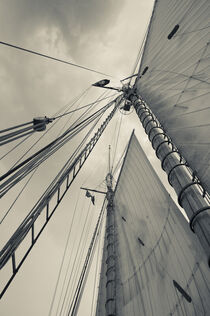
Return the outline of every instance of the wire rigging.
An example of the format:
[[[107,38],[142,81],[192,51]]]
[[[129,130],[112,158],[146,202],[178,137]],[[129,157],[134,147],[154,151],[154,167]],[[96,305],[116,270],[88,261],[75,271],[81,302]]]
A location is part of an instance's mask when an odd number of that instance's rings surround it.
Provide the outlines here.
[[[0,224],[2,224],[5,219],[6,218],[13,207],[14,205],[17,201],[27,186],[31,180],[37,170],[37,167],[32,174],[30,176],[26,182],[23,186],[22,188],[12,203],[9,207],[2,219],[0,220]]]
[[[73,107],[74,104],[80,99],[90,90],[91,86],[89,87],[83,91],[83,92],[73,99],[73,100],[69,105],[69,102],[66,104],[53,115],[55,116],[64,111],[67,112],[69,108]],[[30,147],[19,159],[11,168],[12,168],[28,153],[43,137],[58,123],[59,119],[53,123],[52,124],[49,129],[45,131],[45,133],[41,135],[35,143],[30,146]],[[16,145],[0,158],[0,160],[4,158],[15,149],[24,142],[30,137],[33,135],[31,134],[25,138]]]
[[[54,120],[58,118],[60,118],[67,115],[78,111],[87,107],[94,105],[94,104],[102,101],[115,96],[119,93],[115,93],[117,94],[113,94],[109,96],[105,97],[101,99],[97,99],[97,100],[88,104],[74,110],[67,112],[56,117],[51,118]]]
[[[34,175],[38,169],[39,165],[34,171],[27,181],[18,194],[15,199],[10,206],[3,217],[0,222],[1,225],[9,213],[12,209],[15,204],[20,197],[27,186],[32,179]],[[19,160],[20,161],[31,149],[35,144],[39,142],[39,140],[45,136],[49,131],[49,130],[53,128],[53,126],[61,119],[58,119],[57,122],[53,123],[53,124],[36,142],[29,148]],[[89,87],[85,90],[70,103],[70,107],[71,107],[77,102],[81,99],[81,97],[85,95],[91,87]],[[67,105],[65,105],[59,110],[54,114],[56,115],[63,111],[63,110],[67,111],[68,111],[69,106],[68,102]],[[1,159],[5,157],[6,155],[12,151],[17,147],[31,136],[30,134],[27,138],[23,140],[14,147],[1,158]],[[14,166],[18,163],[16,161],[16,163]],[[67,110],[66,109],[67,107]]]
[[[66,290],[64,296],[61,306],[60,313],[59,311],[59,316],[61,316],[63,312],[64,306],[66,302],[67,299],[68,301],[68,297],[67,297],[69,289],[70,284],[72,283],[73,273],[73,271],[75,275],[75,267],[77,263],[77,260],[79,263],[79,260],[77,259],[79,255],[81,246],[82,244],[82,237],[84,237],[85,230],[87,226],[87,223],[90,212],[90,208],[91,204],[89,202],[88,212],[87,210],[86,214],[82,230],[79,240],[75,257],[73,262],[71,272],[68,281]],[[71,258],[69,258],[68,265],[65,276],[64,282],[62,288],[60,299],[58,303],[58,306],[56,311],[56,315],[58,315],[59,305],[60,307],[62,293],[64,289],[64,287],[67,277],[68,271],[70,267],[70,264]]]
[[[0,44],[1,44],[5,46],[9,46],[9,47],[24,51],[28,53],[34,54],[45,58],[53,60],[57,62],[63,63],[69,65],[82,69],[92,72],[102,75],[103,75],[110,77],[114,77],[111,75],[109,75],[98,71],[87,67],[70,62],[57,58],[44,54],[41,53],[36,51],[27,49],[19,46],[13,45],[13,44],[1,41],[0,40]]]
[[[59,282],[61,277],[61,273],[63,268],[64,262],[66,256],[67,250],[69,243],[71,235],[73,225],[76,213],[76,210],[77,208],[80,195],[80,191],[81,192],[80,190],[77,196],[77,200],[74,209],[73,214],[69,228],[68,234],[64,250],[61,262],[57,279],[53,295],[48,316],[51,316],[54,302],[55,301],[55,297],[57,292]]]
[[[119,137],[120,132],[121,128],[122,121],[123,115],[121,114],[119,126],[117,135],[117,139],[116,140],[114,153],[113,158],[112,167],[111,165],[111,170],[112,172],[113,168],[115,160],[116,153],[118,145]]]
[[[73,127],[69,129],[56,139],[25,160],[2,176],[0,180],[2,180],[17,171],[16,173],[2,183],[0,187],[3,196],[13,185],[20,181],[23,177],[34,169],[37,164],[41,163],[45,155],[48,157],[76,135],[83,129],[93,121],[97,118],[101,116],[115,101],[112,101],[106,105],[84,120]]]
[[[68,311],[69,316],[71,311],[71,315],[74,315],[74,313],[78,308],[83,290],[87,279],[87,275],[89,271],[90,265],[91,260],[92,262],[93,255],[96,248],[96,241],[98,238],[98,232],[100,231],[102,223],[103,216],[105,211],[105,206],[106,200],[105,198],[96,224],[96,225],[90,244],[85,260],[83,268],[77,286],[74,296]]]
[[[12,152],[18,147],[22,144],[29,138],[33,135],[31,134],[27,136],[12,148],[2,156],[0,157],[0,161],[1,160],[6,157],[6,156]]]

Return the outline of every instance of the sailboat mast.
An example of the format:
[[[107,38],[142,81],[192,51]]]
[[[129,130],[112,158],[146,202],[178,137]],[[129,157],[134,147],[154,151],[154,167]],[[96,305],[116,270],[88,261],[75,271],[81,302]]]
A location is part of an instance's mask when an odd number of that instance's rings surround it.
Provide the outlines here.
[[[107,253],[106,260],[106,301],[105,305],[106,311],[106,316],[116,316],[116,266],[115,243],[115,228],[114,209],[114,205],[113,201],[114,197],[114,193],[112,187],[112,183],[113,177],[111,173],[109,172],[106,177],[107,193],[107,216],[106,233],[106,237],[105,237]]]
[[[209,214],[210,210],[210,199],[208,194],[195,174],[191,169],[181,154],[163,128],[149,107],[131,90],[127,96],[132,103],[149,139],[150,140],[158,158],[160,159],[162,168],[168,175],[168,180],[170,184],[176,192],[178,197],[178,201],[181,207],[183,207],[189,219],[190,228],[197,236],[207,255],[209,266],[210,264],[210,218]]]

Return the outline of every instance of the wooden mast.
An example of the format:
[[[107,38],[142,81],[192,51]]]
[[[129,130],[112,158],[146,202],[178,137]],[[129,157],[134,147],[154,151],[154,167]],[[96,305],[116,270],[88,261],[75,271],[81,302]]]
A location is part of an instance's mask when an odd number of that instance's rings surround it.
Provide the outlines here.
[[[160,159],[162,168],[168,175],[168,180],[170,184],[174,189],[177,194],[180,206],[183,207],[189,219],[189,224],[191,229],[197,236],[206,253],[208,259],[208,263],[210,266],[210,197],[195,174],[191,169],[161,125],[148,106],[147,104],[134,93],[132,89],[128,89],[125,93],[127,97],[132,103],[149,139],[150,140],[158,158]]]

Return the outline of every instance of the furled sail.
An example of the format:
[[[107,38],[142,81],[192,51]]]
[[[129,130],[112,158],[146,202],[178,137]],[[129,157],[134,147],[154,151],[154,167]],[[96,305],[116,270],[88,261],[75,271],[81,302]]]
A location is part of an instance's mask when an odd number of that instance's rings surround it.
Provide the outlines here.
[[[210,31],[210,2],[207,0],[196,1],[192,0],[157,0],[155,4],[141,64],[136,85],[140,95],[148,105],[161,123],[167,133],[171,138],[202,182],[204,187],[210,192],[210,118],[210,108],[209,104],[210,96],[210,68],[209,64],[210,52],[209,29]]]
[[[210,309],[210,281],[209,268],[200,245],[185,219],[162,184],[140,146],[135,136],[133,134],[129,147],[118,181],[115,192],[114,203],[116,241],[115,239],[116,263],[116,315],[127,316],[141,316],[198,315],[207,315]],[[106,315],[106,243],[105,241],[96,315],[101,316]]]

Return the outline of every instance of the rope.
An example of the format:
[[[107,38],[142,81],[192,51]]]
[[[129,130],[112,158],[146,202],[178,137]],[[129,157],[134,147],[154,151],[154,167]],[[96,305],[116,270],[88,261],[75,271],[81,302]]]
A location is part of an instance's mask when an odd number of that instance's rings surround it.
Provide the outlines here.
[[[14,129],[24,126],[34,123],[33,122],[32,120],[31,122],[29,122],[18,125],[8,128],[1,130],[0,129],[0,133],[6,132],[11,130]]]
[[[121,114],[119,126],[117,137],[115,147],[114,155],[113,156],[113,160],[111,170],[112,172],[113,168],[113,167],[115,159],[117,149],[119,138],[120,131],[122,122],[122,119],[123,115]]]
[[[28,135],[32,135],[35,131],[33,130],[28,132],[27,132],[21,135],[14,137],[11,139],[6,140],[0,143],[0,146],[7,144],[13,141]]]
[[[112,102],[111,102],[107,105],[106,105],[87,118],[82,121],[72,128],[71,128],[66,131],[60,136],[50,143],[44,147],[28,158],[22,162],[18,165],[11,169],[6,173],[0,177],[0,181],[1,181],[25,165],[33,159],[37,157],[37,156],[41,154],[45,151],[50,149],[53,145],[55,145],[67,135],[75,130],[84,124],[86,127],[85,123],[89,124],[90,122],[87,121],[91,120],[89,121],[93,120],[99,115],[104,111],[110,106],[111,106]],[[82,130],[84,127],[83,125]],[[70,140],[72,138],[71,136]]]
[[[60,59],[44,54],[40,53],[36,51],[31,50],[18,46],[11,44],[6,42],[0,41],[0,44],[14,48],[20,50],[25,51],[25,52],[33,54],[46,58],[70,65],[76,67],[89,71],[110,77],[114,77],[113,76],[106,74],[90,68],[86,67],[70,62]]]
[[[1,219],[0,223],[1,225],[11,210],[14,205],[17,201],[20,196],[25,189],[28,184],[37,170],[36,168],[24,185],[18,194],[15,199],[12,203],[9,208],[6,212],[2,219]]]
[[[69,229],[69,230],[65,247],[64,252],[63,254],[61,263],[58,275],[55,288],[53,295],[52,301],[51,302],[50,309],[48,315],[49,316],[51,316],[52,312],[52,310],[56,294],[58,287],[59,282],[60,280],[61,274],[63,267],[64,262],[66,255],[67,250],[70,238],[72,229],[75,216],[78,203],[80,194],[81,191],[79,191],[77,198],[77,199],[74,210],[73,215]]]
[[[16,246],[20,241],[20,239],[24,238],[24,234],[27,233],[28,226],[30,226],[31,221],[32,217],[34,219],[38,217],[43,209],[44,208],[40,209],[40,207],[46,202],[45,198],[50,199],[54,194],[58,188],[59,184],[59,180],[65,178],[69,171],[69,168],[72,164],[72,162],[75,157],[80,149],[84,144],[95,126],[99,120],[100,118],[100,116],[86,135],[81,143],[70,157],[54,179],[46,190],[42,195],[29,213],[26,217],[13,235],[3,248],[1,252],[3,253],[8,246],[11,246],[11,242],[13,244],[13,248],[17,247]]]
[[[1,155],[0,160],[2,160],[4,158],[15,149],[24,142],[31,136],[33,135],[31,134],[30,134],[27,136],[17,144],[15,146],[2,156]]]
[[[83,106],[79,108],[65,113],[56,117],[51,118],[54,120],[58,118],[60,118],[69,114],[73,113],[89,106],[91,106],[98,102],[100,102],[104,100],[112,97],[118,95],[116,94],[118,93],[114,94],[110,96],[105,97],[101,99],[97,100],[96,101]]]
[[[79,254],[79,250],[81,246],[82,242],[82,238],[84,235],[85,229],[87,225],[87,222],[90,212],[91,207],[90,209],[91,204],[89,203],[88,211],[87,211],[85,219],[83,226],[81,235],[80,236],[79,243],[77,249],[77,250],[73,263],[72,270],[70,274],[69,280],[68,281],[67,286],[63,300],[61,307],[61,309],[59,315],[60,316],[62,315],[63,310],[66,299],[70,284],[70,282],[73,276],[73,271],[76,264],[77,258]],[[70,261],[69,259],[68,267],[65,278],[64,282],[66,279],[66,278],[68,271],[70,263]],[[58,309],[57,307],[56,315],[58,315],[58,311],[61,299],[60,301],[59,299]]]

